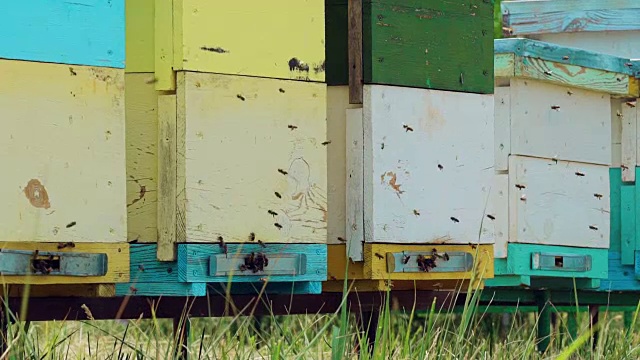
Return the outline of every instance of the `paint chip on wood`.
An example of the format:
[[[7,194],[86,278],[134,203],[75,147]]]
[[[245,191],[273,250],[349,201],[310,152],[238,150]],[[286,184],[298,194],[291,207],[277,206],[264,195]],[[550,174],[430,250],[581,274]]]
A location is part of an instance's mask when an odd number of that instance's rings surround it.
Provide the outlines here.
[[[33,207],[39,208],[50,209],[50,204],[48,194],[45,188],[39,180],[35,179],[31,179],[28,183],[24,190],[25,195],[30,202]]]

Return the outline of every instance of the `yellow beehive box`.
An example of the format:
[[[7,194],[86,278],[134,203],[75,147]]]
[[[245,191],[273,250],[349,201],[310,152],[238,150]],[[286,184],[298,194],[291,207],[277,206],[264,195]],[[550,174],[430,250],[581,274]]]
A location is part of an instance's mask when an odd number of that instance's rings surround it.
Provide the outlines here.
[[[279,0],[268,1],[252,0],[248,2],[185,0],[157,0],[155,11],[155,66],[158,79],[157,89],[167,90],[175,88],[174,70],[180,70],[287,79],[307,80],[324,82],[325,35],[324,0],[297,1]]]

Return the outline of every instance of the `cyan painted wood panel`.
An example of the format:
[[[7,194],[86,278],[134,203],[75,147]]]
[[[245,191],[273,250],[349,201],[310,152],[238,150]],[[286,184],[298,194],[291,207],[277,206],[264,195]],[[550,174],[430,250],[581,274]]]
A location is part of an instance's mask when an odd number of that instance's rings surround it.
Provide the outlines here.
[[[508,244],[507,268],[506,274],[537,276],[559,277],[594,278],[600,278],[605,279],[608,275],[608,249],[583,248],[575,247],[545,245],[523,244]],[[587,271],[549,270],[540,270],[532,268],[532,253],[537,252],[556,255],[591,255],[591,269]]]
[[[202,296],[206,295],[206,284],[202,282],[200,283],[192,283],[180,282],[178,276],[178,262],[159,262],[157,259],[157,244],[130,244],[130,283],[116,284],[116,296],[136,295],[141,296]]]
[[[280,294],[284,295],[289,294],[320,294],[322,291],[322,282],[267,282],[266,284],[261,282],[257,283],[242,283],[234,282],[230,284],[226,283],[216,283],[208,284],[208,291],[209,295],[224,295],[230,293],[230,294],[245,295],[256,295],[261,293],[274,294]]]
[[[256,283],[266,280],[270,282],[294,282],[325,281],[327,277],[327,246],[322,244],[279,244],[267,243],[262,245],[255,243],[246,243],[242,244],[225,244],[228,258],[236,254],[262,253],[267,256],[281,254],[306,254],[306,266],[304,274],[294,275],[274,275],[268,276],[261,272],[242,271],[238,269],[232,274],[231,281],[235,282],[252,282]],[[210,275],[209,269],[211,255],[224,254],[224,248],[218,244],[178,244],[178,269],[180,281],[191,282],[225,283],[230,281],[230,276],[218,276]],[[274,266],[272,261],[269,265]]]
[[[598,291],[640,291],[640,281],[637,280],[637,275],[640,271],[637,265],[635,267],[631,265],[623,265],[621,261],[621,253],[618,251],[610,251],[608,258],[609,269],[607,278],[602,280]],[[637,264],[640,257],[640,253],[635,253],[636,263]]]
[[[6,0],[0,4],[0,20],[2,37],[0,35],[0,58],[104,67],[125,68],[125,0],[78,0],[70,1],[48,0],[13,1]]]
[[[503,26],[508,29],[511,35],[571,32],[612,31],[633,30],[640,29],[640,3],[635,0],[617,0],[613,1],[591,0],[569,0],[567,1],[505,1],[501,3],[503,18]]]

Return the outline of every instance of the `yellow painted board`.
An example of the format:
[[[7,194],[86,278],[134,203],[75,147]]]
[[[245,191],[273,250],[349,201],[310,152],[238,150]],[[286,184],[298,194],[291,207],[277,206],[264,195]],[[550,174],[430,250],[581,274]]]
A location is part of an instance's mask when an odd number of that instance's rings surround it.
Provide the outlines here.
[[[386,253],[391,252],[414,251],[423,251],[427,254],[431,254],[432,250],[436,249],[438,253],[461,251],[471,253],[474,259],[475,278],[482,279],[493,278],[494,274],[494,255],[493,245],[416,245],[394,244],[365,244],[364,249],[364,277],[370,279],[412,280],[461,279],[471,279],[474,270],[466,272],[435,272],[413,273],[393,273],[387,272]]]
[[[130,73],[125,75],[126,103],[125,117],[126,115],[127,205],[128,222],[127,227],[129,241],[136,240],[140,242],[157,242],[157,222],[158,148],[158,97],[153,84],[148,80],[153,79],[154,73],[149,73]]]
[[[125,242],[127,236],[124,92],[124,69],[118,69],[6,60],[0,60],[0,108],[2,112],[2,131],[0,135],[0,166],[2,173],[0,180],[0,241],[35,242],[59,241],[90,242]]]
[[[331,244],[327,246],[328,261],[327,274],[328,281],[323,282],[323,291],[328,292],[342,292],[345,278],[345,268],[348,263],[348,272],[346,273],[348,280],[348,287],[355,291],[383,291],[389,289],[389,284],[392,284],[392,290],[433,290],[437,289],[450,290],[462,289],[465,292],[469,287],[469,281],[461,279],[441,279],[437,277],[432,277],[432,280],[421,280],[417,278],[409,280],[395,280],[389,281],[389,278],[373,280],[365,276],[365,263],[349,261],[346,256],[346,245],[337,245]],[[484,287],[484,282],[478,277],[472,286],[473,289],[479,289]],[[484,245],[480,247],[486,248],[491,245]],[[445,249],[441,246],[437,246],[438,249]],[[433,246],[429,246],[429,250],[433,249]],[[426,247],[420,246],[422,250]],[[399,245],[398,248],[405,246]],[[458,245],[456,249],[461,248]]]
[[[217,242],[219,235],[227,242],[248,242],[251,233],[255,233],[255,241],[286,243],[327,243],[327,148],[326,103],[326,84],[318,83],[203,73],[179,72],[177,91],[177,148],[178,190],[177,239],[184,239],[188,242]]]
[[[75,284],[73,285],[10,285],[0,286],[0,297],[5,296],[5,288],[8,288],[8,297],[22,297],[27,296],[32,298],[37,297],[115,297],[115,284]]]
[[[134,72],[141,73],[152,73],[150,77],[153,77],[155,56],[154,43],[155,0],[126,0],[125,5],[126,36],[125,51],[125,72],[130,73]]]
[[[166,50],[172,47],[174,59],[172,63],[174,70],[183,70],[286,79],[306,80],[324,82],[325,36],[324,0],[293,1],[289,0],[274,0],[270,1],[252,0],[243,2],[229,1],[175,0],[173,6],[173,16],[168,20],[164,10],[156,12],[156,39],[162,38],[168,41],[166,34],[168,28],[173,27],[173,44],[156,45]],[[162,60],[165,70],[158,71],[159,83],[164,84],[170,83],[166,69],[169,64]],[[163,0],[156,0],[158,6],[170,7],[170,2]],[[155,56],[159,59],[167,55],[166,51],[157,51]],[[160,16],[166,20],[159,21]]]
[[[106,284],[113,283],[128,282],[130,277],[129,270],[130,259],[129,258],[129,245],[126,243],[119,244],[101,243],[76,243],[74,248],[67,247],[62,249],[58,249],[58,243],[38,243],[28,242],[22,243],[6,242],[0,244],[0,248],[5,249],[50,252],[89,253],[103,253],[107,254],[108,262],[107,272],[105,276],[89,276],[85,277],[75,276],[50,276],[42,275],[20,276],[12,276],[0,275],[0,285],[5,284],[33,284],[40,285],[63,284]]]
[[[174,8],[180,7],[180,0],[154,0],[154,61],[155,74],[157,79],[156,86],[156,90],[175,90],[174,54]]]

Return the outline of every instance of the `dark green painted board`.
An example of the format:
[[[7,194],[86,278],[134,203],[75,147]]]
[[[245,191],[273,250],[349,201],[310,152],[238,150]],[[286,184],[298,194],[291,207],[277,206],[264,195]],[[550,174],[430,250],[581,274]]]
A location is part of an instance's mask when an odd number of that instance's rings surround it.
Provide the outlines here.
[[[462,2],[438,0],[382,0],[370,2],[365,1],[363,7],[363,73],[365,83],[393,85],[477,93],[493,93],[493,5],[491,1],[473,0]],[[335,1],[325,7],[326,20],[327,84],[332,85],[348,85],[347,36],[347,5]]]

